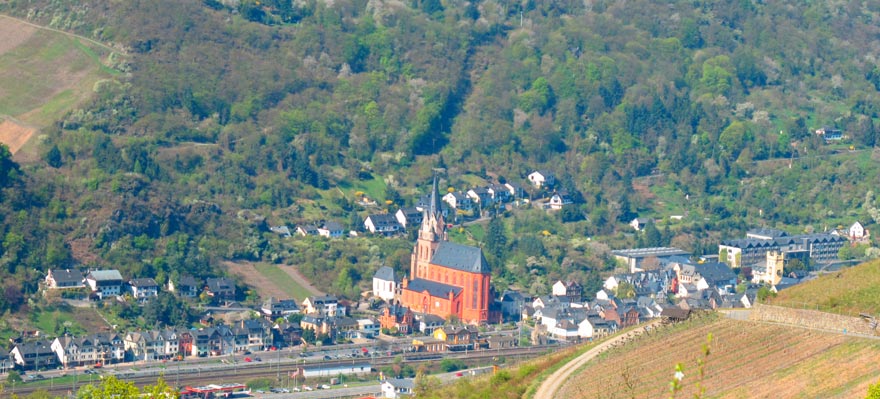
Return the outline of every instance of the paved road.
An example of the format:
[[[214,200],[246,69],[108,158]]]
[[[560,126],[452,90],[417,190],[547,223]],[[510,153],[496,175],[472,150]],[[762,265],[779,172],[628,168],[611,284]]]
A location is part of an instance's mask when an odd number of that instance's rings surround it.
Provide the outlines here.
[[[656,320],[649,323],[642,325],[635,329],[626,333],[611,338],[599,344],[568,363],[552,374],[543,382],[534,395],[534,399],[556,399],[556,392],[572,374],[603,351],[614,345],[625,341],[641,334],[646,326],[653,326],[660,322]]]

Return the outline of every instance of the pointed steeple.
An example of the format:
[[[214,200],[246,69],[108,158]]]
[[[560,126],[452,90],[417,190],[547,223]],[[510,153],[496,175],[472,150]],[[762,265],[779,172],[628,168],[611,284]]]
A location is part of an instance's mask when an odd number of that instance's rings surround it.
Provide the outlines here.
[[[429,208],[429,213],[431,217],[435,217],[440,214],[442,210],[440,200],[441,202],[441,197],[439,193],[438,184],[438,177],[435,171],[433,178],[433,184],[430,201]]]

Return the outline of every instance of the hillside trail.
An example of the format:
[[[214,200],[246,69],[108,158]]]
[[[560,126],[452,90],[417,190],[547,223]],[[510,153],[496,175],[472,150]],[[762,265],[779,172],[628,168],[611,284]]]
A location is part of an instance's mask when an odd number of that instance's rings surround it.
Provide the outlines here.
[[[648,326],[654,327],[661,321],[655,320],[624,334],[616,336],[599,344],[566,364],[552,374],[545,380],[541,384],[532,399],[555,399],[557,390],[562,387],[567,379],[580,368],[601,353],[606,350],[615,345],[623,342],[642,334]]]
[[[36,24],[23,19],[18,18],[3,14],[0,14],[0,18],[3,18],[21,23],[38,29],[55,32],[65,35],[69,37],[79,39],[90,43],[109,51],[119,53],[123,55],[128,56],[127,52],[121,49],[113,47],[90,38],[73,33],[49,27]]]

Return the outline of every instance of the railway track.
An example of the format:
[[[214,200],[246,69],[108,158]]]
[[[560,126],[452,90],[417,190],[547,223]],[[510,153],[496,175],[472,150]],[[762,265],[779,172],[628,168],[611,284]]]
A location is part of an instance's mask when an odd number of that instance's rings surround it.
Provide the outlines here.
[[[556,347],[542,346],[538,347],[513,348],[502,350],[484,350],[461,352],[423,353],[414,353],[368,358],[350,358],[311,362],[295,361],[298,359],[281,359],[277,362],[270,361],[202,366],[185,362],[168,364],[165,368],[155,368],[139,371],[120,370],[114,373],[107,372],[101,375],[92,375],[90,382],[84,374],[78,374],[75,382],[55,383],[53,379],[19,385],[6,387],[6,392],[26,396],[38,390],[46,390],[52,397],[61,397],[75,393],[83,385],[100,383],[100,378],[112,375],[141,387],[155,384],[158,378],[162,377],[170,386],[197,386],[215,383],[245,382],[258,378],[284,378],[297,367],[304,367],[308,369],[346,365],[369,364],[372,370],[393,364],[400,355],[405,363],[426,363],[446,359],[479,360],[494,359],[502,356],[508,359],[529,358],[545,354]]]

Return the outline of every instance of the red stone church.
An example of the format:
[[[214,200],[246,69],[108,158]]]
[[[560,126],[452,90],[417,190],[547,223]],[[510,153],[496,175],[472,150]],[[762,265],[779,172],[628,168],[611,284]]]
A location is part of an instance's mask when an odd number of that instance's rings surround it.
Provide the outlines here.
[[[478,324],[491,321],[489,308],[493,300],[490,290],[490,270],[481,248],[457,244],[447,241],[446,227],[441,211],[440,197],[435,176],[429,205],[426,207],[418,238],[412,255],[410,277],[402,282],[401,304],[417,312],[433,314],[447,319],[453,315],[464,323]]]

